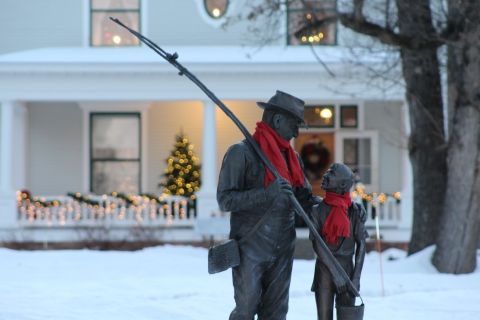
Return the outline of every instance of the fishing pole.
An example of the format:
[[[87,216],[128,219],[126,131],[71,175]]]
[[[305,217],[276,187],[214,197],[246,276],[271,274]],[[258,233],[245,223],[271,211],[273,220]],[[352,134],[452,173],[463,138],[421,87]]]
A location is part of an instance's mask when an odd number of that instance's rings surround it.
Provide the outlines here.
[[[246,139],[254,149],[263,162],[277,179],[281,178],[279,173],[261,149],[245,126],[241,122],[225,104],[212,92],[193,74],[177,61],[179,56],[176,52],[172,54],[168,53],[152,41],[134,30],[125,25],[117,19],[110,17],[110,19],[126,29],[172,65],[179,70],[179,75],[182,76],[184,75],[197,85],[214,103],[221,108],[224,112],[237,126],[244,135]],[[359,293],[353,284],[350,279],[321,238],[315,227],[295,197],[291,194],[290,199],[294,206],[297,213],[303,218],[323,252],[325,258],[329,259],[335,267],[349,291],[356,296],[361,298]]]

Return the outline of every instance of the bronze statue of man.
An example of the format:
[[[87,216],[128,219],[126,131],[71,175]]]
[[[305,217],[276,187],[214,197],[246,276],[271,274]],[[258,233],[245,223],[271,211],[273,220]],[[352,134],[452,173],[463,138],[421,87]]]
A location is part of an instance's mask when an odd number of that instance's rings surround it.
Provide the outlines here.
[[[321,187],[326,191],[326,195],[320,203],[314,205],[310,213],[310,217],[316,229],[334,256],[351,280],[356,289],[360,292],[360,278],[366,252],[365,243],[369,233],[365,230],[366,212],[362,205],[352,202],[350,195],[350,190],[354,182],[354,174],[345,164],[333,163],[323,177]],[[318,318],[320,320],[333,320],[333,312],[334,300],[337,305],[348,306],[355,306],[355,296],[346,291],[339,292],[334,279],[324,261],[317,258],[313,283],[311,289],[315,294]],[[321,252],[316,240],[310,235],[315,252]]]
[[[304,174],[303,165],[298,155],[289,144],[292,137],[298,137],[300,124],[305,124],[303,119],[304,109],[304,101],[282,91],[278,91],[267,103],[257,102],[258,106],[264,109],[262,121],[257,123],[253,136],[255,140],[283,178],[276,180],[246,140],[241,141],[231,146],[224,156],[217,189],[217,198],[220,209],[231,213],[231,223],[230,239],[241,240],[265,214],[265,217],[258,228],[240,246],[240,265],[232,268],[232,274],[236,306],[230,315],[230,320],[253,320],[256,314],[260,320],[282,320],[287,318],[289,291],[296,237],[293,206],[290,199],[293,194],[305,210],[310,210],[313,204],[312,189]]]

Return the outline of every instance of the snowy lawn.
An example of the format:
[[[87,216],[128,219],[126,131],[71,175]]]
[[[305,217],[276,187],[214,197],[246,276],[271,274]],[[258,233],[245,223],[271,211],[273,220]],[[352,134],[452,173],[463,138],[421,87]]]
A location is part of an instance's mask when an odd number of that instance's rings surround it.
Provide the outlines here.
[[[234,305],[230,271],[210,276],[207,271],[207,250],[202,248],[175,246],[163,246],[132,252],[104,252],[84,250],[46,251],[17,251],[0,248],[0,319],[116,319],[170,319],[174,320],[191,319],[227,319]],[[382,254],[386,296],[382,298],[381,281],[379,270],[379,255],[375,251],[367,255],[361,284],[361,293],[365,303],[365,320],[424,320],[428,319],[443,320],[469,320],[480,319],[480,271],[467,275],[450,275],[440,274],[428,263],[433,251],[431,247],[406,259],[404,251],[390,249]],[[291,287],[289,320],[317,319],[314,297],[310,290],[315,261],[295,260]]]

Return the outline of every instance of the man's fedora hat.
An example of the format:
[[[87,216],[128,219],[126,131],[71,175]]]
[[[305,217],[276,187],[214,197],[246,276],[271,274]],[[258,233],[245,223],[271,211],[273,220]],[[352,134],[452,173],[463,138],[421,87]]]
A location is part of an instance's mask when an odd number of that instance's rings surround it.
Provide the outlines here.
[[[268,109],[280,111],[285,112],[293,116],[302,122],[303,125],[308,128],[308,126],[303,118],[304,114],[304,108],[305,102],[302,100],[284,92],[277,90],[276,93],[267,103],[263,102],[257,102],[258,106],[263,109]]]

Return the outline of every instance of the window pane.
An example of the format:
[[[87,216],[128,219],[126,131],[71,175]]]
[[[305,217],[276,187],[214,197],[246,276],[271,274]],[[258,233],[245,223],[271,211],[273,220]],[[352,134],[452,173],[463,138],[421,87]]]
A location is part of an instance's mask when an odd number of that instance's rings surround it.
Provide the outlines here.
[[[287,5],[289,5],[289,9],[303,10],[308,9],[335,9],[336,5],[336,0],[293,0]]]
[[[306,31],[297,33],[305,27],[306,27],[315,20],[322,20],[328,17],[332,13],[324,11],[309,13],[299,11],[301,12],[289,12],[288,19],[288,44],[292,45],[309,44],[313,44],[320,45],[318,44],[332,45],[336,44],[336,23],[330,23],[322,27],[318,27],[313,29],[310,28]]]
[[[358,173],[360,181],[364,184],[371,184],[372,180],[371,165],[371,138],[364,138],[362,139],[344,139],[344,157],[343,162],[354,172]]]
[[[96,194],[109,194],[113,192],[123,193],[127,194],[132,193],[139,194],[139,186],[140,166],[138,161],[131,162],[129,161],[116,162],[106,161],[94,161],[92,165],[92,192]]]
[[[334,127],[334,106],[316,106],[314,107],[308,106],[305,107],[304,118],[309,127]]]
[[[92,159],[139,159],[140,133],[140,119],[138,115],[101,115],[97,114],[92,116]]]
[[[228,0],[204,0],[205,7],[209,15],[214,18],[219,18],[225,14],[228,4]]]
[[[139,8],[139,0],[92,0],[92,9],[97,10],[138,10]]]
[[[357,126],[357,106],[341,106],[341,127],[352,127],[356,128]]]
[[[336,23],[333,22],[312,28],[307,28],[311,25],[317,25],[319,21],[324,20],[334,14],[336,5],[335,4],[335,0],[295,0],[288,5],[288,44],[292,45],[309,44],[324,44],[331,45],[336,44]]]
[[[344,142],[344,163],[348,166],[355,166],[358,164],[357,139],[345,139]]]
[[[91,38],[92,46],[137,46],[140,44],[139,39],[132,34],[127,30],[109,19],[110,15],[118,19],[127,26],[135,30],[139,30],[139,12],[92,12],[91,31]]]
[[[358,139],[358,145],[359,143],[358,151],[359,155],[358,157],[360,166],[370,166],[371,164],[371,142],[370,138],[366,138],[362,139]]]

